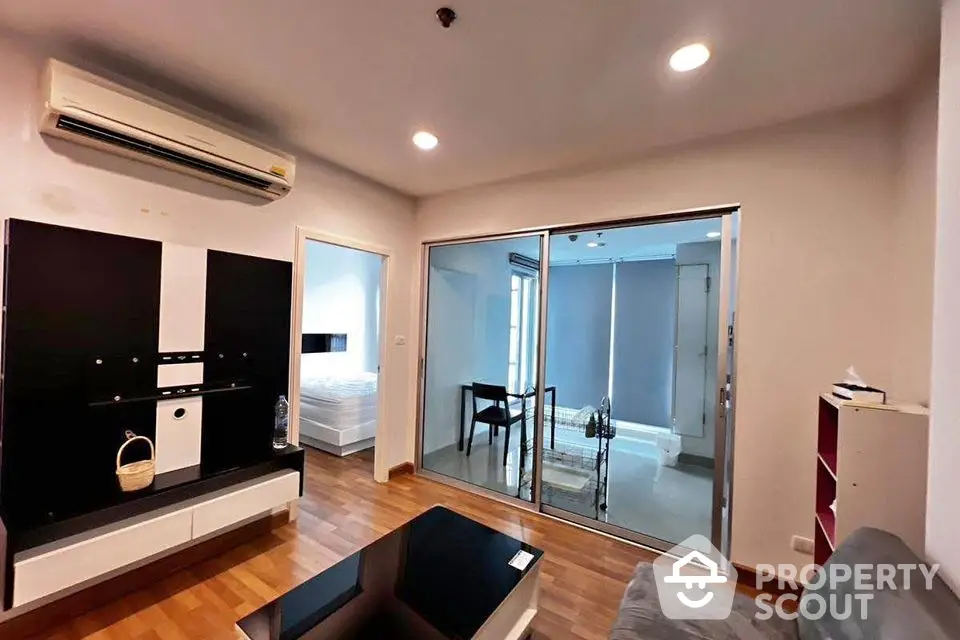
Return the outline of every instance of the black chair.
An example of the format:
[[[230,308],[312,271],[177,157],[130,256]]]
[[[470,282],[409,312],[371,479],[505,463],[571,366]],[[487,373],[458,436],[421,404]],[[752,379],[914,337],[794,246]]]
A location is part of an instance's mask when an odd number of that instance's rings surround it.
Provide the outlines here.
[[[517,422],[521,422],[522,438],[526,438],[525,412],[521,410],[517,415],[511,415],[509,404],[509,399],[514,394],[508,394],[505,386],[499,386],[480,383],[472,383],[473,410],[466,455],[470,456],[475,428],[477,422],[489,425],[489,442],[492,446],[495,430],[502,426],[505,430],[503,465],[506,466],[510,439],[510,426]],[[485,400],[495,403],[478,411],[477,400]]]

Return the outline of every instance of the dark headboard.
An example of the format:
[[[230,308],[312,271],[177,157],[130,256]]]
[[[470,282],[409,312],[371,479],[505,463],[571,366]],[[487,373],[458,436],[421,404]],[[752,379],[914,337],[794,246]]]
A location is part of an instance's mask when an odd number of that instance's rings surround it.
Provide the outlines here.
[[[302,354],[344,352],[347,350],[347,334],[302,334]]]

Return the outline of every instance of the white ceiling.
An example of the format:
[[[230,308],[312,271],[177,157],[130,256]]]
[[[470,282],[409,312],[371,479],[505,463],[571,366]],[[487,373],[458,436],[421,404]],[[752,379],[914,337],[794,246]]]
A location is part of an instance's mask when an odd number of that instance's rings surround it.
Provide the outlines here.
[[[526,174],[638,155],[651,148],[770,123],[877,98],[897,90],[937,46],[939,2],[927,0],[449,0],[461,18],[450,30],[441,29],[433,15],[441,0],[166,0],[155,2],[120,0],[0,0],[0,31],[27,35],[31,41],[76,63],[112,69],[235,120],[297,153],[323,157],[409,194],[424,195]],[[698,40],[708,42],[715,55],[705,68],[684,77],[666,72],[666,58],[679,45]],[[431,153],[418,152],[409,139],[420,127],[437,133],[441,145]]]

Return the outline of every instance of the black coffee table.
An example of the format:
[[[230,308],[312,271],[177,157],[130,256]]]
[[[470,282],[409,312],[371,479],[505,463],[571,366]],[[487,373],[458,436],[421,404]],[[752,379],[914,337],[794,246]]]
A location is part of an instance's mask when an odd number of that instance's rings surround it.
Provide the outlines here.
[[[285,640],[331,638],[347,640],[390,640],[475,639],[518,640],[526,637],[537,610],[538,582],[542,551],[438,505],[236,623],[240,630],[251,640]]]

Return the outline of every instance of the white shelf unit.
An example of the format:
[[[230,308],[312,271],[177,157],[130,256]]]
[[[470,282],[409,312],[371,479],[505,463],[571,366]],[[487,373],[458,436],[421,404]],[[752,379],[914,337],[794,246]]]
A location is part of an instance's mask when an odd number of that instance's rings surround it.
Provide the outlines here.
[[[824,394],[819,398],[815,526],[815,563],[822,565],[845,538],[859,527],[870,526],[896,534],[919,556],[924,552],[928,444],[928,412],[920,407],[897,406],[889,408],[846,402],[830,394]],[[837,502],[835,515],[830,506],[835,498]]]

